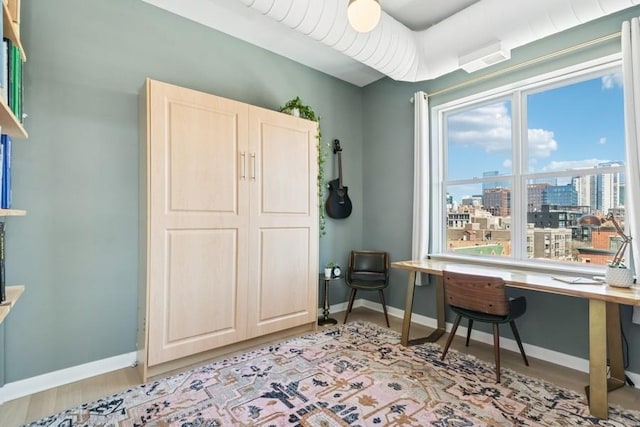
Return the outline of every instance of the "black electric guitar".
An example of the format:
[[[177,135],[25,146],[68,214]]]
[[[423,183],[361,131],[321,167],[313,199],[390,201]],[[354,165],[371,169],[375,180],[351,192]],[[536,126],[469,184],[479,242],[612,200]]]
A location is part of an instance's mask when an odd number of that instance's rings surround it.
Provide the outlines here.
[[[338,178],[330,181],[329,184],[329,194],[325,206],[327,214],[332,218],[340,219],[349,217],[352,211],[352,204],[348,194],[348,187],[344,186],[342,180],[341,149],[339,140],[335,139],[333,142],[333,153],[338,155],[338,169],[339,173]]]

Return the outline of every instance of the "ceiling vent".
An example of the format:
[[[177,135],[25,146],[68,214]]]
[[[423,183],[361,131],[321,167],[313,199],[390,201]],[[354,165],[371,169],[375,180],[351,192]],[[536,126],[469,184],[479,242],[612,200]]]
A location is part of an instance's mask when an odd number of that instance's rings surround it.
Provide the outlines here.
[[[459,59],[459,67],[469,73],[482,69],[503,61],[510,59],[510,50],[502,48],[502,42],[495,42],[474,51],[460,56]]]

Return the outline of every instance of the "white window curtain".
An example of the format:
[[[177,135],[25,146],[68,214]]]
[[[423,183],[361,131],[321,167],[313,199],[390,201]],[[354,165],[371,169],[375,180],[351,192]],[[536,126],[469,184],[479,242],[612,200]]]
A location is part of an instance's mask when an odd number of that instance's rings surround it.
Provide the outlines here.
[[[428,98],[425,92],[419,91],[414,94],[414,173],[413,206],[412,251],[412,259],[424,259],[429,252],[429,237],[430,209],[429,203],[430,199],[430,184],[429,167],[430,163],[429,152],[429,123]],[[420,286],[424,283],[421,275],[416,275],[416,285]]]
[[[631,267],[635,269],[636,278],[640,264],[640,236],[638,232],[640,228],[640,176],[637,172],[640,168],[640,154],[638,137],[640,133],[640,22],[638,18],[622,22],[621,39],[623,62],[624,101],[626,152],[626,164],[625,177],[626,183],[625,190],[626,230],[633,238],[631,242]],[[634,307],[633,319],[635,323],[640,323],[640,311],[639,307]]]

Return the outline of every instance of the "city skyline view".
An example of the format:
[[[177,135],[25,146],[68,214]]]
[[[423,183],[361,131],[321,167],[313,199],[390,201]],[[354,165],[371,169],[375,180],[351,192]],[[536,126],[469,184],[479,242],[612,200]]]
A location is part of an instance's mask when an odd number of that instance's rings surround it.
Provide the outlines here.
[[[446,251],[469,256],[492,256],[604,265],[611,261],[621,242],[616,230],[608,224],[593,230],[580,224],[580,218],[587,213],[603,216],[610,214],[624,227],[625,219],[625,188],[624,167],[626,156],[624,130],[624,97],[620,66],[559,75],[554,79],[506,89],[501,95],[488,94],[472,104],[464,104],[446,111],[443,124],[445,138],[444,175],[444,195],[446,199]]]
[[[625,157],[623,96],[621,71],[565,85],[530,93],[526,95],[527,152],[525,170],[529,173],[550,173],[558,185],[564,185],[571,182],[571,170],[583,170],[614,161],[623,164]],[[447,174],[448,181],[478,178],[498,171],[495,182],[505,183],[504,177],[512,174],[513,159],[512,128],[512,108],[510,99],[503,99],[451,114],[447,118],[448,129]],[[456,203],[460,203],[463,197],[482,194],[482,185],[478,182],[447,186],[447,191]]]

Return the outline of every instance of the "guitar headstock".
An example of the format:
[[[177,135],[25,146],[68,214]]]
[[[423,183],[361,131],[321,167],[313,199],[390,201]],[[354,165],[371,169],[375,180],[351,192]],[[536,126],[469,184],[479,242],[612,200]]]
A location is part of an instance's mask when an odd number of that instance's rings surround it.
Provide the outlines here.
[[[342,151],[340,144],[340,142],[338,139],[334,139],[333,144],[333,153],[335,154]]]

